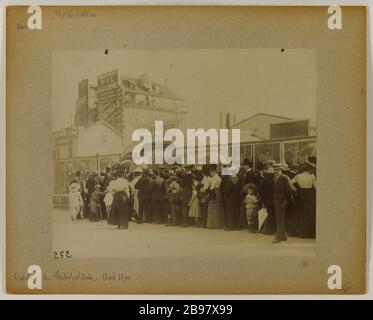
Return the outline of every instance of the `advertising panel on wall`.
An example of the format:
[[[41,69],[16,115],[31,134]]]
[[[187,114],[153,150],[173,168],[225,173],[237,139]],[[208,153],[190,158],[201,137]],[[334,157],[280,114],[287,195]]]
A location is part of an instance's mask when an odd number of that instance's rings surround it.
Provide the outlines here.
[[[309,139],[307,140],[302,140],[290,142],[285,142],[284,145],[284,161],[289,165],[293,165],[291,164],[303,162],[307,160],[307,155],[302,154],[301,151],[308,145],[312,143],[316,143],[316,140]]]
[[[122,109],[122,100],[121,89],[118,83],[118,70],[112,70],[112,71],[104,73],[98,76],[97,104],[98,115],[99,119],[106,121],[110,125],[122,133],[123,128]]]

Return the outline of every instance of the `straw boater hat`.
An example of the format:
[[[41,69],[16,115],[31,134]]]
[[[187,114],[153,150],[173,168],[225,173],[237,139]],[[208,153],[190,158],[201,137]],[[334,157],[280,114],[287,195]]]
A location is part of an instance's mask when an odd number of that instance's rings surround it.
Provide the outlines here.
[[[268,167],[265,171],[265,172],[270,173],[274,173],[275,171],[272,165]]]
[[[257,186],[253,183],[249,183],[245,185],[244,186],[244,191],[245,193],[250,189],[254,191],[255,194],[257,191]]]
[[[280,163],[274,163],[272,166],[272,167],[274,171],[275,172],[279,172],[283,169],[283,165]]]
[[[143,171],[144,170],[140,167],[136,167],[133,172],[138,173],[142,173]]]
[[[287,164],[286,163],[282,163],[281,166],[282,166],[282,170],[285,171],[291,171],[291,170]]]
[[[265,163],[265,165],[272,166],[277,162],[274,160],[267,160]]]

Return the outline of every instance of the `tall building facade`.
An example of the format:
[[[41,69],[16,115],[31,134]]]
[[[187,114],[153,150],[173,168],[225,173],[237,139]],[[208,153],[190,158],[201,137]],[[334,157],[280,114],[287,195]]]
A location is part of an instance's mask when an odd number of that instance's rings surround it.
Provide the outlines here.
[[[141,75],[137,78],[119,75],[118,70],[112,70],[97,76],[97,84],[90,85],[87,79],[80,81],[78,85],[78,97],[76,104],[75,126],[80,127],[87,127],[98,121],[104,121],[123,134],[123,147],[131,145],[132,132],[138,128],[145,128],[151,131],[154,129],[154,120],[162,120],[166,129],[170,127],[178,127],[182,119],[187,112],[187,107],[183,98],[170,90],[167,85],[158,83],[151,80],[147,74]]]

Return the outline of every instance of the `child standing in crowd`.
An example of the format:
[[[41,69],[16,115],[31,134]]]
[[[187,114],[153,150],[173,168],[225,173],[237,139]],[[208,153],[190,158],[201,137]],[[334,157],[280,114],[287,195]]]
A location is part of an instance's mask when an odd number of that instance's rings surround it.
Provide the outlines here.
[[[100,198],[101,194],[100,189],[101,191],[101,185],[97,184],[95,186],[95,191],[92,193],[90,201],[90,210],[91,212],[90,221],[98,221],[99,219],[99,215],[101,214],[100,209],[101,209],[100,204]]]
[[[78,215],[84,203],[80,191],[80,185],[77,180],[77,179],[74,178],[74,180],[69,187],[69,201],[71,216],[72,221],[76,221]]]
[[[245,185],[245,192],[246,194],[244,202],[245,202],[246,213],[248,225],[248,229],[250,233],[254,233],[257,232],[258,228],[258,220],[259,198],[256,189],[256,185],[252,183],[248,183],[250,184]]]
[[[192,194],[191,199],[189,203],[189,209],[188,216],[195,219],[195,226],[199,227],[200,225],[200,215],[201,217],[200,210],[200,205],[198,197],[198,190],[199,184],[198,180],[194,178],[193,180],[192,189]]]

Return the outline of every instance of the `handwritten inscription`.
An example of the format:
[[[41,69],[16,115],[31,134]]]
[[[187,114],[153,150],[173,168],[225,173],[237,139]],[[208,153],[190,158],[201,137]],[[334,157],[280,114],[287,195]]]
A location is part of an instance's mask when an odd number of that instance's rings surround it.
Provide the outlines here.
[[[120,281],[124,282],[125,281],[129,281],[131,278],[131,276],[126,275],[122,273],[114,273],[116,272],[108,273],[104,272],[102,276],[102,280],[105,281]]]
[[[83,18],[95,18],[97,14],[86,11],[81,12],[81,11],[79,12],[59,12],[56,16],[60,19],[66,19]]]
[[[43,281],[58,281],[77,282],[81,281],[88,282],[101,282],[99,281],[108,282],[118,282],[124,284],[134,278],[133,277],[124,273],[120,272],[111,272],[93,273],[86,271],[62,271],[58,269],[53,273],[43,273]],[[17,281],[26,281],[29,279],[30,275],[26,273],[14,272],[14,279]]]

